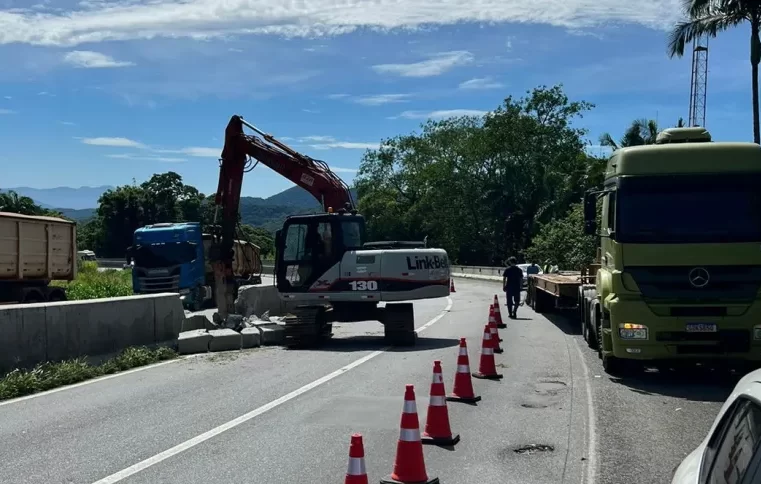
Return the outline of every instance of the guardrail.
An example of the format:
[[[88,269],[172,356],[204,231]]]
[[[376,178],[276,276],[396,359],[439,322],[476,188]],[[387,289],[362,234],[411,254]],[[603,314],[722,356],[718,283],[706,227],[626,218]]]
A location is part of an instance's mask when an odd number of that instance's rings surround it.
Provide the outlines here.
[[[505,267],[472,266],[452,265],[450,266],[452,274],[465,274],[475,276],[503,277],[502,276]],[[274,270],[274,261],[270,260],[263,260],[262,262],[264,274],[272,274]]]
[[[122,268],[126,262],[125,258],[97,258],[96,260],[99,266],[99,267],[110,268]]]

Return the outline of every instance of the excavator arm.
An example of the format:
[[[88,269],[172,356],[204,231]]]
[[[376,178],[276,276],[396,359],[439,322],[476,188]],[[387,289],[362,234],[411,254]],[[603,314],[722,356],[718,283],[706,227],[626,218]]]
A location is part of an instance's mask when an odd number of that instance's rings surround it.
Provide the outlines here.
[[[332,171],[326,163],[301,154],[250,124],[238,115],[234,115],[226,127],[224,146],[221,157],[219,181],[215,201],[217,208],[215,215],[215,231],[212,235],[212,243],[209,254],[215,277],[215,290],[219,319],[225,321],[234,310],[235,279],[232,265],[234,250],[235,231],[238,221],[242,181],[245,173],[261,163],[312,194],[321,204],[324,210],[354,210],[355,206],[349,187]],[[260,136],[246,134],[243,129],[245,125]],[[249,167],[249,157],[257,161]]]

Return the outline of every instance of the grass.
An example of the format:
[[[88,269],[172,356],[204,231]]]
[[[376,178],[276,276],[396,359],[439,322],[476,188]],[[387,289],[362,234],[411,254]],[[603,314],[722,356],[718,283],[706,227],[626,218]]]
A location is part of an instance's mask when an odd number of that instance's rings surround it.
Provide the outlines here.
[[[51,285],[66,288],[67,300],[83,300],[107,298],[133,295],[131,275],[131,270],[110,269],[103,271],[98,271],[97,262],[85,261],[79,264],[77,278],[73,281],[53,281]]]
[[[116,356],[98,365],[90,365],[85,358],[79,358],[56,363],[42,363],[30,370],[16,369],[0,378],[0,401],[24,396],[114,373],[159,362],[176,358],[178,353],[167,347],[160,347],[156,349],[150,349],[146,347],[132,347],[124,350]]]

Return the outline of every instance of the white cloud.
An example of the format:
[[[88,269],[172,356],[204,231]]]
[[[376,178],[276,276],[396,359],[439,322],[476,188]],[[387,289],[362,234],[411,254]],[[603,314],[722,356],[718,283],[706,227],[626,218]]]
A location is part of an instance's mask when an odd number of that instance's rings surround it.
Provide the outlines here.
[[[353,100],[355,103],[367,106],[377,106],[392,103],[408,102],[409,97],[412,97],[408,94],[382,94],[376,95],[361,96]]]
[[[451,25],[464,22],[503,23],[538,23],[572,29],[589,28],[604,24],[629,22],[664,30],[670,29],[681,16],[681,0],[597,0],[480,0],[476,2],[462,2],[458,0],[327,0],[308,0],[297,2],[280,2],[275,9],[272,3],[264,0],[116,0],[108,2],[80,1],[76,10],[6,9],[0,13],[0,44],[20,43],[55,46],[68,46],[114,40],[188,37],[198,39],[238,34],[260,34],[294,36],[340,35],[352,32],[361,27],[383,30],[420,27],[426,25]]]
[[[170,157],[154,156],[136,156],[129,154],[108,154],[107,157],[111,158],[120,159],[141,160],[150,161],[154,161],[166,163],[182,163],[188,161],[183,158]]]
[[[78,68],[112,68],[133,66],[134,64],[130,62],[118,61],[107,55],[92,51],[72,51],[64,55],[63,61]]]
[[[393,74],[405,77],[428,77],[440,75],[455,67],[467,64],[473,61],[474,57],[469,51],[452,51],[450,52],[444,52],[433,55],[430,59],[414,63],[404,64],[383,64],[371,66],[376,72],[384,74]]]
[[[221,156],[222,148],[196,147],[187,147],[180,150],[180,153],[195,157],[202,157],[217,158],[217,159]]]
[[[300,144],[304,144],[314,149],[320,150],[339,149],[377,149],[380,143],[356,142],[340,141],[331,136],[317,135],[299,137],[296,141]],[[331,168],[335,171],[341,171],[332,167]],[[287,138],[279,138],[282,140]]]
[[[399,117],[409,119],[443,119],[452,117],[469,116],[481,116],[486,115],[487,111],[467,109],[454,109],[452,110],[440,110],[427,112],[423,111],[405,111],[400,114]]]
[[[317,135],[313,135],[311,136],[307,136],[299,138],[300,143],[301,142],[330,142],[335,141],[335,138],[328,136]]]
[[[0,115],[16,114],[16,111],[10,109],[0,108]]]
[[[333,100],[345,98],[349,96],[349,94],[341,93],[337,93],[339,94],[331,94],[326,97],[329,99],[333,99]]]
[[[123,147],[145,149],[147,146],[139,142],[123,137],[98,137],[94,138],[85,138],[81,139],[82,143],[95,146]]]
[[[500,82],[495,81],[488,77],[484,78],[476,78],[463,82],[459,86],[459,88],[465,90],[475,90],[496,89],[503,88],[504,84]]]
[[[378,149],[380,143],[344,142],[337,141],[333,142],[316,144],[308,145],[315,149],[321,150],[336,149]],[[331,168],[335,171],[337,171],[335,168]]]

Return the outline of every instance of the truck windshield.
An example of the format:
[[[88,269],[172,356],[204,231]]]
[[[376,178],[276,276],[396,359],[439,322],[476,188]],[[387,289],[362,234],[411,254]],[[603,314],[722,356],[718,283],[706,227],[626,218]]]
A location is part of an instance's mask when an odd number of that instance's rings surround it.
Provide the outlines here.
[[[169,243],[162,244],[140,245],[136,246],[134,253],[134,258],[135,266],[143,268],[166,268],[190,262],[196,258],[196,244],[185,242]]]
[[[641,177],[622,179],[617,193],[616,238],[619,242],[642,243],[703,243],[726,242],[761,242],[761,191],[758,187],[761,182],[761,176],[753,174],[717,175],[653,177]]]

